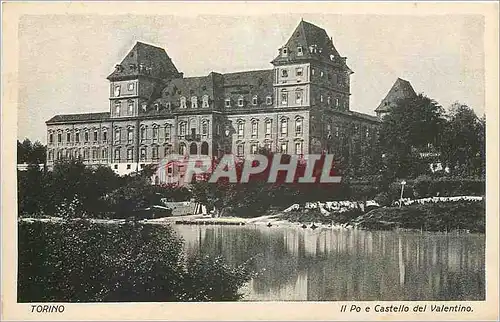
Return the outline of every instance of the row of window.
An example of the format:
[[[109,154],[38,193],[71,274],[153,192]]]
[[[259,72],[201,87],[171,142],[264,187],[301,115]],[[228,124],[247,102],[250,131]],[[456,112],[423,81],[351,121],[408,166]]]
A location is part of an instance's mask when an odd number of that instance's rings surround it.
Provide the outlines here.
[[[114,90],[114,97],[119,97],[121,94],[121,85],[115,85]],[[131,82],[130,81],[127,85],[127,88],[129,92],[130,92],[134,91],[135,87],[135,83]]]
[[[320,53],[321,54],[323,49],[315,44],[309,46],[309,53],[314,54]],[[288,57],[289,52],[289,48],[286,47],[282,47],[280,53],[282,57]],[[301,45],[297,46],[296,51],[297,56],[303,56],[304,54],[304,48]],[[329,57],[331,61],[335,60],[335,55],[331,54]]]
[[[284,141],[278,144],[276,152],[284,154],[289,154],[288,146],[290,142]],[[303,154],[303,141],[298,141],[294,143],[294,154],[299,155]],[[244,157],[245,148],[243,143],[241,143],[236,145],[236,152],[238,157]],[[258,150],[259,145],[256,143],[252,143],[250,146],[250,154],[256,154]],[[267,151],[272,151],[272,146],[271,142],[265,142],[263,146]]]
[[[92,159],[96,161],[101,159],[105,161],[108,157],[108,149],[106,148],[100,149],[96,148],[92,149],[86,148],[84,149],[74,149],[76,150],[69,149],[65,149],[57,150],[57,153],[53,150],[48,150],[48,160],[53,161],[55,156],[56,160],[75,158],[82,158],[85,160],[90,160],[90,155],[92,155]]]
[[[237,99],[237,103],[236,101],[238,107],[242,107],[245,106],[245,100],[243,96],[241,96]],[[259,99],[257,95],[254,95],[251,102],[253,106],[257,106],[259,102]],[[225,107],[229,108],[230,107],[232,106],[232,102],[231,98],[226,98],[225,101]],[[272,105],[272,96],[266,96],[266,105]]]
[[[81,138],[80,132],[76,131],[73,137],[72,133],[68,132],[65,135],[65,142],[67,143],[71,143],[73,138],[75,143],[80,143],[81,139],[86,143],[90,142],[91,135],[91,131],[84,131],[83,134],[83,138]],[[94,130],[92,136],[92,141],[94,142],[98,142],[99,140],[99,132],[98,130]],[[63,141],[63,134],[64,133],[61,132],[57,133],[57,143],[62,143]],[[103,142],[107,142],[107,132],[105,129],[102,133],[102,140]],[[54,142],[54,133],[49,133],[49,144],[53,144]]]
[[[354,134],[357,134],[364,135],[365,138],[368,138],[374,134],[370,127],[366,126],[362,126],[360,132],[360,127],[356,124],[355,123],[353,130],[354,130]],[[326,124],[325,127],[325,131],[327,136],[329,137],[336,136],[334,137],[339,137],[341,131],[340,127],[335,126],[332,131],[332,125],[330,124]]]
[[[279,123],[279,133],[283,136],[288,136],[289,120],[285,118],[282,118]],[[303,118],[297,117],[294,124],[295,132],[296,135],[303,135]],[[237,121],[237,137],[242,139],[245,135],[245,121]],[[258,128],[258,121],[254,119],[251,123],[251,138],[258,138],[259,133]],[[264,122],[265,126],[264,130],[265,129],[264,133],[266,137],[271,136],[273,131],[272,120],[269,119]]]

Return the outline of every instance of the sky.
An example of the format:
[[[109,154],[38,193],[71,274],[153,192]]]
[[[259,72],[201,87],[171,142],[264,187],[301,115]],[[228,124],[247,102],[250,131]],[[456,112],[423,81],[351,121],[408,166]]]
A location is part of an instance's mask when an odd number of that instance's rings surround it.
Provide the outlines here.
[[[347,57],[347,64],[355,72],[351,77],[351,110],[372,114],[398,77],[409,80],[417,93],[422,93],[434,99],[445,108],[457,101],[473,108],[481,116],[484,112],[484,19],[478,15],[384,15],[272,14],[245,16],[219,16],[209,15],[187,16],[161,15],[28,15],[22,16],[19,25],[19,62],[18,139],[28,138],[46,143],[46,121],[56,114],[64,114],[108,111],[108,82],[106,78],[138,40],[164,48],[176,66],[186,77],[208,75],[212,70],[219,73],[272,68],[271,61],[302,19],[324,28],[341,55]]]

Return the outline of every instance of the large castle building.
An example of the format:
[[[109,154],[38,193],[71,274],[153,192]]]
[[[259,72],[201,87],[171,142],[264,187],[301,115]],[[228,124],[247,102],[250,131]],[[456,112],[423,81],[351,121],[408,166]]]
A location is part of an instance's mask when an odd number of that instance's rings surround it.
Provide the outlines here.
[[[107,164],[119,174],[127,174],[141,169],[146,164],[157,163],[173,154],[216,158],[226,153],[242,156],[254,153],[262,146],[273,152],[299,155],[329,153],[339,155],[350,152],[353,139],[369,141],[375,140],[380,118],[350,110],[350,78],[353,73],[324,29],[302,20],[271,62],[273,67],[269,69],[220,74],[215,72],[199,77],[185,77],[176,67],[164,49],[138,42],[109,76],[109,112],[56,115],[47,121],[47,163],[50,168],[57,159],[78,157],[89,165]]]

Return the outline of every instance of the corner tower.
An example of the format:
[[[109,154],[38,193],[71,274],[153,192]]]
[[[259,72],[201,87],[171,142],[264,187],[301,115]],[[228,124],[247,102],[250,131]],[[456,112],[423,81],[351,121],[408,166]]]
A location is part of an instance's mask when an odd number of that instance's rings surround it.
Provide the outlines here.
[[[350,81],[350,75],[353,73],[346,64],[346,57],[341,56],[324,29],[302,20],[297,27],[285,45],[279,49],[278,55],[272,62],[274,69],[275,106],[279,107],[286,106],[318,106],[343,111],[349,111]]]
[[[140,42],[137,42],[120,64],[116,65],[114,71],[107,78],[110,82],[110,93],[109,97],[110,105],[110,114],[111,118],[133,117],[145,113],[149,103],[159,95],[166,82],[174,78],[182,77],[164,49]]]

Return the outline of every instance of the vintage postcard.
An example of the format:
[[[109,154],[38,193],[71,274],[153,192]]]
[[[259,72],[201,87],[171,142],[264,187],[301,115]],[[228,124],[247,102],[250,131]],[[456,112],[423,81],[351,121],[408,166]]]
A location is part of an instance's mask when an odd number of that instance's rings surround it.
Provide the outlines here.
[[[499,7],[497,2],[390,2],[366,3],[341,2],[2,2],[2,276],[1,315],[7,320],[498,320],[498,89]]]

